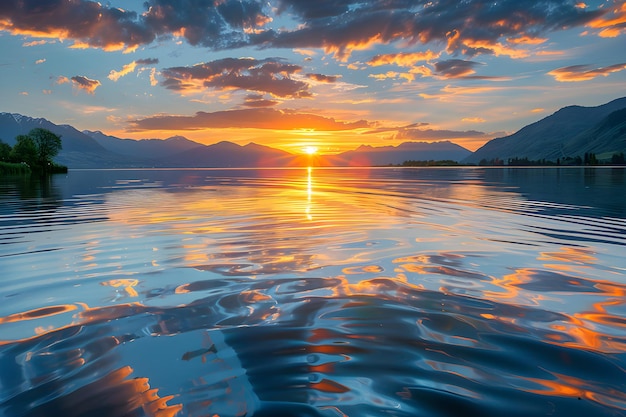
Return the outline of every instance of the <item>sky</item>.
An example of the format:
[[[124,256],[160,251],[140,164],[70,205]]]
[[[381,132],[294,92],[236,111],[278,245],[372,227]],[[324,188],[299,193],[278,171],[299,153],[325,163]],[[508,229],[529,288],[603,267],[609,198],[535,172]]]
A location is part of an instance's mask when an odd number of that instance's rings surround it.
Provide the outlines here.
[[[311,146],[321,153],[338,153],[361,145],[396,146],[405,141],[452,141],[473,151],[492,138],[508,135],[569,105],[597,106],[626,95],[626,1],[505,0],[377,0],[112,0],[104,3],[76,0],[1,0],[0,7],[0,111],[45,118],[57,124],[69,124],[80,130],[97,130],[122,138],[166,138],[178,135],[206,144],[227,140],[243,145],[253,142],[298,153]]]

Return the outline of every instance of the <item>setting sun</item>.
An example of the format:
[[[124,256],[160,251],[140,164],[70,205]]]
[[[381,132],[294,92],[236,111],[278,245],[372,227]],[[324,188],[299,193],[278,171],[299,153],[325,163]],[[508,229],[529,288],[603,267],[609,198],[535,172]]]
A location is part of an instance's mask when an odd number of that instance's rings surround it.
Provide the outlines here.
[[[312,155],[317,153],[318,149],[317,147],[313,146],[307,146],[303,148],[304,153],[309,154],[307,155]]]

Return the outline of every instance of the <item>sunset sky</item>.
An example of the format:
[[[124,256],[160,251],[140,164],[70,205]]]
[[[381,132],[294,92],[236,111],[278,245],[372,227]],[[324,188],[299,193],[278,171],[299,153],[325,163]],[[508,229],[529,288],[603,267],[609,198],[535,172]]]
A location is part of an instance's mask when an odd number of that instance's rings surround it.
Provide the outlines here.
[[[0,4],[0,111],[17,113],[126,138],[167,138],[178,134],[205,144],[228,140],[244,145],[251,141],[297,153],[312,145],[326,154],[366,145],[397,145],[403,142],[449,140],[473,150],[492,138],[511,133],[568,105],[596,106],[626,95],[626,2],[614,0],[581,2],[560,0],[435,0],[431,1],[389,0],[370,1],[358,0],[116,0],[97,2],[74,0],[3,0]]]

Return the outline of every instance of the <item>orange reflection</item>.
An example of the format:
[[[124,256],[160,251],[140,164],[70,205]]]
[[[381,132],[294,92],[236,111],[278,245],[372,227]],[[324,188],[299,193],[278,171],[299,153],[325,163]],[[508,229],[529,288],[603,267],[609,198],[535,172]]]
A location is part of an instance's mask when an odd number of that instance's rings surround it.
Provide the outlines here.
[[[52,316],[76,310],[78,306],[69,304],[71,305],[64,305],[45,307],[32,310],[3,317],[0,317],[0,324],[10,323],[43,318]]]
[[[610,396],[601,394],[593,391],[590,387],[589,381],[584,380],[566,375],[555,373],[556,380],[547,380],[532,378],[527,379],[543,387],[542,389],[528,389],[527,392],[544,395],[559,397],[566,397],[590,400],[611,408],[616,407],[623,410],[626,409],[623,405],[616,404],[615,398],[619,398],[622,402],[626,401],[626,393],[617,391],[613,389],[606,391]]]
[[[115,288],[124,288],[125,292],[131,297],[137,297],[138,294],[134,287],[138,285],[139,281],[136,279],[114,279],[102,282],[101,285],[114,287]]]
[[[591,263],[597,260],[594,252],[588,249],[583,248],[565,247],[561,247],[559,251],[555,252],[541,252],[539,257],[536,259],[541,260],[560,261],[578,264],[587,263]]]
[[[337,382],[333,381],[329,379],[324,379],[319,382],[311,382],[310,385],[313,389],[324,392],[331,393],[344,393],[350,391],[349,388]]]

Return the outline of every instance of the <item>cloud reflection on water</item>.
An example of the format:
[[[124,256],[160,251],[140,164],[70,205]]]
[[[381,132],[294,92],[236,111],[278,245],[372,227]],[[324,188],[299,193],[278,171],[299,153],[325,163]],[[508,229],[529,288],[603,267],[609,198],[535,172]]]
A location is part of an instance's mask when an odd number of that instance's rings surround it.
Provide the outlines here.
[[[103,175],[101,187],[64,196],[47,216],[61,215],[66,221],[57,224],[19,210],[20,222],[7,216],[0,218],[2,230],[18,236],[0,247],[5,275],[0,310],[0,369],[12,369],[0,378],[0,415],[7,410],[38,411],[41,404],[89,397],[79,387],[97,387],[111,375],[127,382],[135,377],[160,391],[164,410],[174,413],[181,407],[184,415],[383,415],[544,415],[618,415],[626,410],[623,382],[626,345],[626,265],[621,254],[626,234],[626,222],[617,215],[622,206],[596,204],[583,194],[578,201],[562,202],[539,198],[532,173],[489,170],[313,170],[173,172],[171,178],[159,171],[132,171]],[[606,184],[601,175],[585,175],[583,183]],[[48,398],[43,395],[52,380],[57,388]],[[538,174],[549,186],[554,180],[541,170]],[[31,410],[22,398],[35,399]],[[116,401],[113,393],[102,401]]]

